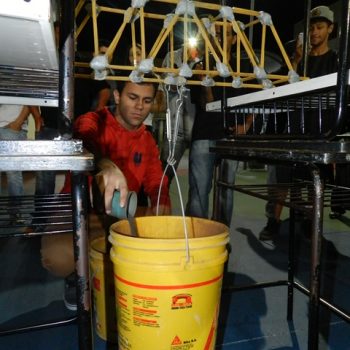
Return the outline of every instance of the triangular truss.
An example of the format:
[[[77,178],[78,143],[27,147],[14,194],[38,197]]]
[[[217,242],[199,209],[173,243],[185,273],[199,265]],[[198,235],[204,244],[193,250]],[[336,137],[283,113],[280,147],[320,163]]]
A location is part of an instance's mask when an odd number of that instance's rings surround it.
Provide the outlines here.
[[[159,75],[159,82],[161,82],[166,74],[181,75],[180,68],[174,66],[173,51],[174,53],[174,38],[175,26],[179,24],[183,26],[183,62],[187,62],[188,34],[188,27],[196,27],[197,31],[205,43],[204,58],[213,57],[216,63],[223,64],[226,71],[224,82],[215,82],[219,86],[229,86],[258,89],[271,87],[282,84],[299,80],[298,76],[294,71],[291,63],[269,14],[264,12],[234,7],[228,7],[210,3],[184,0],[177,1],[171,0],[132,0],[129,7],[125,9],[114,7],[99,6],[95,0],[88,1],[80,0],[76,7],[76,38],[79,42],[79,37],[91,17],[93,31],[91,40],[93,40],[95,55],[98,55],[99,30],[98,17],[106,13],[118,16],[116,31],[106,53],[106,57],[112,57],[124,39],[126,29],[130,30],[132,36],[127,38],[131,43],[135,55],[137,39],[141,45],[142,59],[154,62],[157,58],[164,45],[170,49],[170,67],[155,66],[152,62],[151,70]],[[225,37],[221,45],[197,14],[197,12],[209,11],[214,14],[211,24],[222,26],[225,33],[227,26],[231,26],[237,35],[235,70],[231,67],[226,53],[226,42]],[[270,74],[265,72],[265,49],[268,31],[279,49],[281,56],[281,60],[288,70],[288,75]],[[184,76],[186,84],[199,85],[201,81],[194,79],[191,74],[205,75],[210,78],[224,74],[216,68],[210,68],[207,63],[203,69],[197,69],[192,71],[190,76]],[[259,55],[255,53],[252,45],[248,39],[245,30],[253,26],[261,26],[261,34]],[[155,40],[152,32],[152,43],[147,42],[148,21],[159,21],[159,32]],[[105,67],[113,70],[134,71],[139,68],[129,65],[118,65],[109,64]],[[242,71],[240,62],[242,55],[249,58],[250,66],[250,71]],[[163,4],[174,8],[169,14],[154,13],[154,8],[162,9]],[[119,76],[107,75],[105,79],[114,80],[127,80],[127,76]],[[89,66],[89,62],[76,62],[76,66]],[[151,3],[153,12],[146,10]],[[81,73],[78,77],[88,77]],[[146,46],[152,47],[146,52]],[[119,1],[115,1],[115,6],[118,6]],[[86,13],[82,15],[84,8]],[[125,1],[121,2],[125,5]]]

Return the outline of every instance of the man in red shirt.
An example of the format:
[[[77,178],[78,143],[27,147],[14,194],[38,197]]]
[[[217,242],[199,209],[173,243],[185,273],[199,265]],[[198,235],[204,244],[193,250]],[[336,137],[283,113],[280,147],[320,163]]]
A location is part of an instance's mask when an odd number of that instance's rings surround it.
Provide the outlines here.
[[[156,91],[156,84],[148,83],[137,84],[128,81],[120,83],[114,93],[116,108],[114,115],[109,109],[105,108],[98,112],[89,112],[79,117],[74,124],[73,134],[75,138],[82,139],[85,147],[95,155],[96,162],[103,180],[98,182],[103,184],[105,195],[105,203],[106,213],[110,212],[112,194],[116,189],[120,191],[121,205],[124,205],[128,190],[139,192],[142,185],[151,202],[151,207],[154,214],[157,203],[158,192],[163,174],[157,145],[151,133],[146,128],[143,122],[151,110]],[[170,206],[169,193],[167,189],[167,179],[165,177],[161,193],[159,213],[166,214],[170,212]]]
[[[120,191],[120,205],[124,207],[129,190],[138,192],[142,186],[150,199],[151,205],[146,214],[155,214],[159,189],[163,173],[158,150],[155,140],[143,123],[151,109],[157,89],[157,84],[145,82],[138,84],[128,81],[120,83],[114,93],[116,108],[114,114],[106,107],[96,112],[89,112],[77,118],[73,127],[74,137],[83,141],[84,147],[94,154],[99,172],[96,176],[100,188],[104,194],[105,210],[108,215],[111,211],[111,202],[115,190]],[[66,284],[64,301],[68,309],[76,311],[74,281],[74,261],[72,239],[72,235],[58,235],[54,236],[43,236],[41,253],[43,266],[55,275],[66,278]],[[162,185],[158,211],[159,214],[170,214],[170,199],[166,175]],[[70,188],[68,182],[65,187]]]

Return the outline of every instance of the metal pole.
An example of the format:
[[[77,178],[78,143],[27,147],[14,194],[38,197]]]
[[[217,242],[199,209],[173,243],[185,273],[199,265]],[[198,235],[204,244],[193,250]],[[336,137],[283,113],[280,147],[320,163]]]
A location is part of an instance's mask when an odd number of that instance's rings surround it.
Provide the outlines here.
[[[303,71],[302,75],[306,76],[307,74],[308,55],[309,49],[309,38],[310,20],[311,0],[307,0],[305,5],[304,14],[305,23],[304,24],[303,47],[303,49],[304,47],[302,61]]]
[[[59,127],[60,133],[63,137],[68,139],[71,138],[71,126],[74,114],[74,105],[73,101],[74,95],[74,62],[75,58],[74,41],[74,22],[75,18],[74,13],[74,1],[61,1],[61,5],[62,15],[60,23],[60,43],[59,68],[60,72],[59,77],[59,108],[61,117],[59,121]]]
[[[348,116],[347,115],[348,94],[349,88],[348,81],[349,71],[349,53],[350,17],[350,0],[342,0],[341,30],[341,34],[339,44],[339,65],[337,79],[336,107],[336,127],[332,129],[333,135],[330,135],[330,139],[336,136],[340,133],[344,132],[344,127]]]
[[[320,175],[320,171],[317,166],[310,164],[313,182],[313,189],[314,193],[313,204],[313,217],[312,222],[311,245],[311,258],[310,281],[309,319],[308,336],[308,350],[318,350],[319,317],[320,295],[321,257],[322,245],[323,223],[324,192],[324,185]]]
[[[77,310],[78,324],[79,350],[93,350],[91,297],[89,273],[88,238],[88,186],[86,176],[81,172],[72,172],[72,197],[73,219],[73,234],[75,266],[77,290]]]

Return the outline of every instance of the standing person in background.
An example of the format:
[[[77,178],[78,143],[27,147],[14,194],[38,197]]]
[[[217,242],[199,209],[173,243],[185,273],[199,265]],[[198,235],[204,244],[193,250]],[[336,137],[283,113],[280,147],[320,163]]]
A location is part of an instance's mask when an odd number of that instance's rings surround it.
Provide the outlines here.
[[[51,195],[55,193],[56,177],[56,171],[49,170],[45,171],[36,171],[35,194],[36,201],[35,210],[32,214],[32,221],[25,231],[26,233],[39,232],[44,230],[45,226],[43,225],[46,221],[46,219],[40,219],[40,209],[39,205],[40,201],[40,196]],[[41,106],[40,109],[36,106],[30,108],[32,115],[36,114],[40,116],[41,120],[40,127],[35,134],[35,140],[53,140],[60,136],[58,125],[59,119],[59,107],[47,107]]]
[[[309,34],[310,50],[308,54],[306,76],[313,78],[336,72],[338,68],[338,57],[336,52],[329,47],[329,39],[333,32],[334,28],[334,13],[326,6],[320,6],[313,8],[310,12],[310,28]],[[259,240],[273,240],[279,232],[280,224],[280,217],[282,210],[281,204],[275,212],[274,217],[269,217],[266,225],[259,235]],[[297,39],[295,53],[291,62],[295,70],[298,74],[303,75],[303,67],[301,63],[303,54],[303,46],[301,41]],[[277,182],[291,182],[291,169],[284,168],[280,167],[277,171]],[[330,183],[334,183],[333,165],[320,167],[322,178]],[[305,169],[297,168],[295,174],[295,178],[310,179],[310,173]],[[331,114],[324,110],[322,123],[328,128],[331,122]],[[310,120],[316,120],[316,118],[305,118],[305,128],[311,130],[315,130],[316,126],[310,124]],[[304,223],[303,226],[309,231],[311,230],[311,218],[303,218]]]
[[[0,141],[17,140],[27,140],[27,120],[31,112],[31,107],[20,105],[0,104]],[[18,171],[7,171],[8,194],[11,196],[18,196],[23,195],[23,181],[22,172]],[[36,130],[39,130],[41,122],[40,114],[34,111],[33,116],[35,120],[35,126]]]
[[[188,201],[186,209],[186,214],[190,216],[209,218],[209,196],[211,191],[215,168],[218,160],[215,154],[210,151],[210,147],[215,146],[217,140],[226,138],[228,134],[224,124],[224,118],[221,112],[206,112],[206,104],[218,100],[222,100],[223,90],[221,87],[201,86],[191,86],[191,97],[196,107],[196,114],[193,128],[192,139],[189,158],[189,190]],[[218,220],[230,226],[233,208],[233,190],[225,187],[220,193],[220,200],[219,216]],[[229,62],[234,70],[235,64],[232,53],[232,48],[236,43],[237,37],[233,30],[232,25],[228,24],[225,33],[227,40],[226,52]],[[224,181],[234,185],[236,170],[238,166],[238,162],[234,160],[225,160],[222,168]],[[222,43],[223,29],[221,25],[215,25],[216,35],[220,43]],[[239,92],[233,89],[227,89],[227,97],[234,92],[236,96]],[[202,70],[204,66],[200,64],[196,68]],[[251,119],[246,126],[248,131],[251,121]],[[241,124],[237,127],[241,129]],[[235,132],[240,133],[240,129]]]
[[[40,129],[36,132],[35,139],[38,140],[53,140],[59,136],[58,122],[59,118],[59,107],[46,107],[42,106],[40,109],[40,115],[42,121]],[[55,193],[55,183],[56,171],[41,171],[36,173],[36,180],[35,195],[47,195]]]
[[[18,141],[27,139],[27,120],[31,112],[30,107],[29,106],[1,104],[0,107],[0,141]],[[6,174],[7,178],[8,194],[11,197],[22,196],[24,192],[23,183],[23,176],[21,171],[7,171]],[[12,223],[15,224],[20,220],[18,213],[18,209],[16,209],[16,203],[14,197],[10,202],[10,208],[9,212]],[[33,116],[35,120],[35,127],[37,131],[40,127],[41,121],[40,115],[34,111]],[[0,174],[0,193],[1,191],[1,172]]]

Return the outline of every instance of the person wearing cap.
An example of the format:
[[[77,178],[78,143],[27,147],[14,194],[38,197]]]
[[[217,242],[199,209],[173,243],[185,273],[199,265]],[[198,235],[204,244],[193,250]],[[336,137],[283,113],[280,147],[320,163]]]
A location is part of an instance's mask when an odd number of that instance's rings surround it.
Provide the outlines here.
[[[319,6],[312,9],[310,13],[310,20],[309,39],[310,49],[308,54],[307,67],[306,72],[308,77],[312,78],[336,72],[338,60],[337,53],[329,47],[329,38],[334,29],[334,13],[326,6]],[[303,70],[301,63],[303,51],[303,43],[297,40],[297,46],[293,61],[292,60],[293,68],[300,74],[302,74]]]
[[[310,44],[307,60],[306,76],[310,78],[318,77],[336,72],[338,68],[338,56],[336,52],[329,47],[329,39],[334,29],[334,13],[326,6],[319,6],[314,8],[310,12],[309,46]],[[259,239],[262,241],[274,240],[279,232],[281,222],[280,218],[282,211],[282,206],[275,203],[269,209],[268,216],[268,220],[266,225],[259,234]],[[291,60],[294,69],[299,75],[303,75],[304,70],[302,65],[303,47],[302,40],[296,40],[296,48]],[[285,183],[291,181],[291,169],[288,167],[278,167],[276,177],[277,183]],[[333,165],[320,166],[321,175],[326,182],[333,184],[334,182]],[[294,174],[296,178],[310,180],[310,175],[308,169],[299,167],[295,170]],[[311,113],[305,120],[305,130],[316,130],[317,126],[313,125],[315,119]],[[308,238],[311,231],[311,219],[308,217],[302,217],[303,224],[302,227],[305,228],[305,233]],[[330,125],[332,119],[332,115],[323,110],[323,126]],[[345,212],[343,208],[332,207],[331,217],[336,214]],[[281,198],[284,198],[287,194],[282,191]]]

